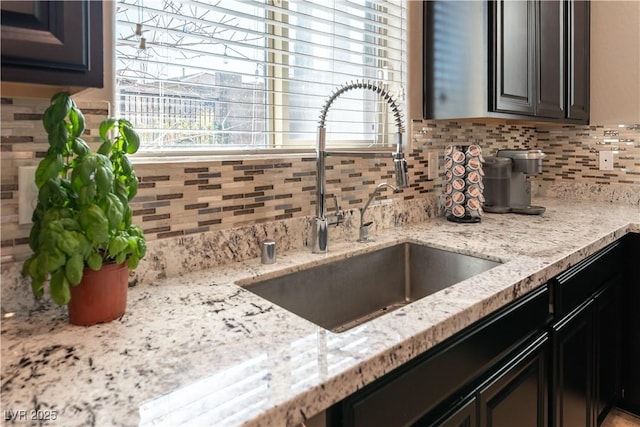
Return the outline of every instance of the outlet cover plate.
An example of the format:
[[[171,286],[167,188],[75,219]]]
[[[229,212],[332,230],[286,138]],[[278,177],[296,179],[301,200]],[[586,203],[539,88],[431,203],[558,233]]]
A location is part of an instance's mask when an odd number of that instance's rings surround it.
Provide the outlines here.
[[[612,151],[604,150],[599,152],[599,170],[606,171],[610,171],[614,169],[614,152]]]
[[[35,172],[38,166],[23,166],[18,168],[18,224],[30,224],[31,222],[32,215],[37,203],[38,189],[35,183]]]
[[[439,166],[438,151],[434,150],[429,150],[427,153],[428,170],[427,175],[427,180],[434,180],[438,178],[439,172]]]

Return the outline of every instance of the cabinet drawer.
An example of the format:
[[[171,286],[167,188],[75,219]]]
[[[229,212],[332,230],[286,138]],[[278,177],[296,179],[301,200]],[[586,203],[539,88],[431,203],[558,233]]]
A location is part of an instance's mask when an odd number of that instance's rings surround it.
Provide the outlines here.
[[[554,310],[559,319],[591,297],[601,285],[616,275],[620,274],[624,254],[619,240],[571,267],[553,279],[554,295]]]
[[[496,313],[462,331],[411,362],[399,368],[341,402],[333,408],[332,420],[336,421],[335,425],[356,426],[402,426],[410,424],[445,400],[468,392],[475,381],[505,355],[540,331],[544,330],[550,319],[548,289],[546,284]]]

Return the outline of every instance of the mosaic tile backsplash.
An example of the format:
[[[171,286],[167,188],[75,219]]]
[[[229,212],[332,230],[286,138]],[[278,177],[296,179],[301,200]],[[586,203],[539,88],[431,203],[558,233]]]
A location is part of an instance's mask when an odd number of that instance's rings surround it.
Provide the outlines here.
[[[136,161],[135,168],[140,180],[139,192],[133,202],[134,222],[141,225],[150,241],[187,236],[277,221],[311,217],[315,211],[315,158],[312,154],[268,159],[214,160],[168,163]],[[540,148],[549,155],[544,162],[544,171],[538,183],[541,191],[550,189],[556,184],[592,183],[607,186],[631,186],[635,190],[640,186],[640,137],[638,128],[618,128],[614,126],[551,126],[539,127],[501,122],[413,121],[412,126],[413,151],[408,156],[411,186],[400,193],[383,192],[378,199],[391,199],[395,203],[439,196],[442,191],[442,149],[449,144],[479,144],[487,157],[500,148]],[[1,169],[1,246],[3,263],[24,259],[30,252],[27,243],[30,225],[18,225],[18,166],[36,165],[49,144],[40,120],[49,100],[2,98]],[[329,157],[327,161],[327,179],[328,209],[333,209],[332,195],[338,196],[342,210],[357,212],[377,183],[394,180],[391,158],[364,158],[350,159]],[[87,118],[86,141],[96,144],[97,125],[108,115],[104,103],[78,103]],[[597,170],[597,150],[616,148],[615,170],[605,173]],[[438,150],[440,177],[435,180],[427,180],[428,165],[426,153],[430,150]],[[604,130],[619,130],[618,136],[604,138]]]

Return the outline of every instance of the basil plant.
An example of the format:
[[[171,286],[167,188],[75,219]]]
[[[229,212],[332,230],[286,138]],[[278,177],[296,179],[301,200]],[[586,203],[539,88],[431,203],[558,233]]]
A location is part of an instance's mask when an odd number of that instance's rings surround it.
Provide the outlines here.
[[[106,263],[127,263],[129,268],[134,269],[145,255],[146,243],[142,229],[132,223],[132,211],[128,203],[137,193],[138,179],[126,154],[134,154],[139,148],[139,139],[130,122],[122,119],[108,118],[100,124],[99,131],[102,144],[94,154],[82,137],[85,127],[84,116],[68,93],[62,92],[53,96],[43,118],[43,124],[48,136],[49,148],[36,170],[35,181],[38,188],[38,203],[33,213],[29,244],[34,254],[23,263],[23,274],[30,277],[32,290],[36,298],[44,294],[44,284],[48,280],[53,301],[60,305],[66,305],[70,299],[70,287],[80,284],[85,266],[97,271]]]

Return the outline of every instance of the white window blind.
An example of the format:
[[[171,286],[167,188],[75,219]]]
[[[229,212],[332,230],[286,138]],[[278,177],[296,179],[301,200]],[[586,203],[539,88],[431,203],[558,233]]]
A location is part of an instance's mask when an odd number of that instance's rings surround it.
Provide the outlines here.
[[[118,0],[116,12],[116,113],[132,122],[143,138],[141,150],[154,153],[258,149],[312,149],[315,143],[319,113],[325,101],[334,89],[345,82],[369,80],[379,83],[389,91],[403,108],[406,73],[406,5],[404,0],[293,0],[242,1]],[[353,90],[340,97],[332,106],[327,119],[327,145],[335,147],[386,147],[393,144],[394,124],[388,105],[372,92]]]

